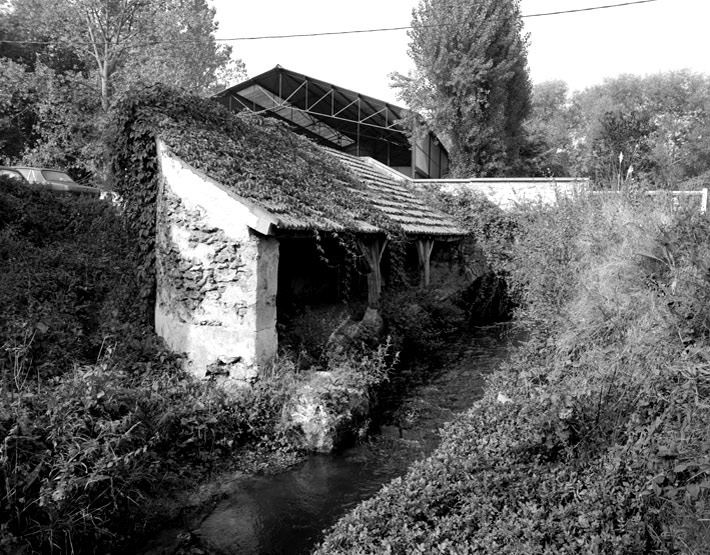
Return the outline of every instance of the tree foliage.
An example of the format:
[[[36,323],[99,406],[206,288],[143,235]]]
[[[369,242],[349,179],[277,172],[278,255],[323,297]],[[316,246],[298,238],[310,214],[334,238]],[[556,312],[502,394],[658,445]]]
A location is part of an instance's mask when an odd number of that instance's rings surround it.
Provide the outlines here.
[[[522,21],[518,0],[422,0],[413,13],[409,52],[416,66],[414,73],[393,75],[393,85],[399,89],[398,95],[412,110],[421,114],[437,133],[449,138],[453,173],[458,176],[469,175],[486,176],[511,174],[515,172],[524,138],[523,121],[529,110],[531,88],[527,68],[527,39],[522,34]]]
[[[569,175],[573,138],[569,130],[574,126],[567,84],[563,81],[556,80],[535,84],[532,92],[531,113],[525,123],[527,135],[527,142],[522,154],[528,171],[528,175],[535,177],[565,177]]]
[[[0,59],[0,78],[5,85],[0,90],[0,152],[10,159],[17,159],[22,153],[24,145],[32,141],[34,134],[33,130],[37,117],[34,107],[37,97],[35,80],[33,74],[26,71],[24,66],[9,59]]]
[[[127,90],[141,84],[163,83],[199,94],[211,92],[225,78],[238,79],[245,77],[242,61],[231,60],[231,47],[217,44],[214,34],[218,26],[214,20],[215,10],[204,0],[59,0],[51,3],[40,0],[7,0],[7,9],[0,13],[0,34],[11,41],[0,45],[0,66],[19,78],[8,81],[8,89],[16,96],[31,97],[27,114],[14,107],[1,115],[7,114],[8,126],[21,141],[2,151],[6,158],[15,160],[22,155],[27,162],[58,165],[89,173],[103,173],[105,160],[101,138],[106,116],[118,97]],[[24,68],[24,75],[13,69],[9,61]]]
[[[684,181],[689,188],[702,183],[710,169],[710,78],[684,70],[645,76],[623,75],[571,95],[567,93],[563,82],[551,82],[535,84],[531,116],[526,123],[534,146],[531,159],[533,168],[550,168],[552,175],[574,175],[590,177],[600,184],[617,184],[622,181],[643,182],[653,188],[678,188]]]
[[[211,84],[218,68],[227,63],[231,53],[231,47],[216,45],[214,34],[217,26],[214,20],[215,11],[203,0],[62,0],[50,3],[39,0],[25,0],[16,3],[14,15],[28,36],[46,40],[51,48],[61,47],[71,51],[96,77],[103,110],[107,111],[111,107],[113,97],[137,82],[161,82],[175,86],[181,86],[195,92],[202,92]]]

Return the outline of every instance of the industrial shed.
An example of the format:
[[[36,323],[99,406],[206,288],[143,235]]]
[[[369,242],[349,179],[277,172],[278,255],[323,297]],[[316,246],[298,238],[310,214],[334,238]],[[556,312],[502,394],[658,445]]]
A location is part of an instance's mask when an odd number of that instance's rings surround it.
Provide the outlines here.
[[[286,122],[297,132],[326,147],[359,157],[370,157],[410,178],[435,179],[445,177],[449,170],[448,153],[439,138],[431,132],[420,118],[410,117],[408,125],[402,121],[412,115],[404,108],[340,86],[284,68],[278,65],[272,69],[218,93],[212,98],[234,112],[248,111],[276,118]]]
[[[155,313],[156,330],[174,350],[187,353],[191,370],[201,378],[212,372],[245,382],[256,376],[260,366],[276,354],[278,346],[277,323],[279,319],[277,302],[280,259],[289,257],[298,241],[313,239],[315,234],[349,233],[357,237],[357,244],[367,265],[367,303],[372,310],[378,307],[383,281],[380,263],[392,233],[417,246],[423,285],[430,281],[430,258],[435,242],[457,240],[465,234],[449,217],[428,207],[400,174],[376,161],[317,146],[274,121],[250,115],[246,117],[233,116],[234,122],[222,130],[196,125],[192,128],[182,123],[177,130],[162,130],[157,141],[157,155],[160,166],[155,253],[157,287]]]

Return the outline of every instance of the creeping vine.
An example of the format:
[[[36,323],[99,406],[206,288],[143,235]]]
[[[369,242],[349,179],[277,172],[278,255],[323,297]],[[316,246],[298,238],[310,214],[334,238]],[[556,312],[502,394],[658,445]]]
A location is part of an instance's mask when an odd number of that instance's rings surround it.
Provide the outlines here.
[[[110,166],[116,190],[125,198],[127,216],[141,255],[141,262],[137,271],[141,286],[141,296],[150,307],[155,294],[155,222],[159,172],[155,140],[160,137],[178,157],[240,195],[260,204],[273,213],[284,213],[309,223],[315,233],[332,237],[341,244],[345,253],[345,263],[355,269],[359,255],[354,247],[353,235],[363,222],[377,226],[390,240],[395,249],[390,253],[396,261],[402,257],[396,251],[403,244],[401,227],[368,202],[364,186],[336,159],[305,138],[291,131],[285,123],[251,113],[236,114],[214,101],[158,84],[128,92],[117,104],[111,115],[108,136],[112,154]]]

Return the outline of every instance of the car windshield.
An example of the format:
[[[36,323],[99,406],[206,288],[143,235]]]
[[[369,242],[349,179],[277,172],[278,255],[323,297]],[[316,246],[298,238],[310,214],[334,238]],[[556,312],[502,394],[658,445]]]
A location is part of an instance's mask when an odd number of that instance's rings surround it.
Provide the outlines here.
[[[42,170],[41,173],[44,178],[49,181],[72,182],[74,181],[69,175],[64,172],[53,170]]]
[[[22,181],[24,181],[24,179],[20,173],[13,170],[3,169],[1,170],[0,171],[0,176],[4,177],[8,177],[14,179]]]

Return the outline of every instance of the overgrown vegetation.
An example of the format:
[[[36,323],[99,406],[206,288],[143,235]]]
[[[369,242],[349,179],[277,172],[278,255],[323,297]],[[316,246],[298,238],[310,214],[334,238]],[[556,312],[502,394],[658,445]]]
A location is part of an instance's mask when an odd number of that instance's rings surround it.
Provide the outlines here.
[[[340,248],[339,256],[346,266],[356,267],[359,254],[354,233],[364,222],[378,227],[392,239],[387,255],[396,263],[402,236],[401,227],[375,208],[362,193],[364,187],[333,157],[325,153],[310,141],[291,132],[286,125],[274,119],[248,113],[236,115],[215,102],[160,85],[131,92],[118,103],[111,122],[111,166],[117,189],[126,199],[127,216],[141,251],[138,273],[143,284],[141,292],[144,299],[153,295],[155,218],[158,170],[155,139],[160,138],[182,159],[247,199],[253,200],[275,214],[285,213],[304,222],[305,227],[312,230],[320,253],[326,256],[323,246],[327,239],[334,240]]]
[[[474,325],[486,325],[511,319],[515,301],[514,295],[508,288],[508,275],[512,267],[510,250],[516,236],[519,226],[517,217],[501,209],[483,195],[463,189],[455,192],[448,192],[435,189],[431,189],[424,192],[430,205],[453,217],[458,225],[470,233],[459,243],[459,263],[463,268],[471,282],[455,299],[457,305],[465,312],[468,322]]]
[[[42,2],[37,0],[5,0],[0,13],[0,71],[7,85],[0,96],[0,157],[5,165],[19,163],[62,168],[70,171],[75,178],[103,182],[106,177],[106,162],[109,155],[103,137],[107,113],[120,94],[139,84],[158,82],[184,88],[196,93],[209,94],[246,78],[244,63],[230,57],[232,47],[215,42],[215,10],[204,0],[185,2],[181,0],[129,0],[108,3],[100,0]]]
[[[167,513],[174,514],[176,507],[159,501],[166,493],[189,487],[236,463],[259,468],[266,462],[287,463],[297,459],[281,412],[303,378],[298,361],[287,356],[275,361],[271,369],[263,369],[251,388],[227,393],[215,383],[197,380],[183,370],[180,358],[166,350],[153,332],[145,301],[146,278],[137,272],[149,244],[143,231],[142,254],[134,238],[142,220],[128,224],[124,213],[105,201],[61,196],[0,181],[0,362],[0,547],[3,552],[103,553],[148,530]],[[343,350],[321,363],[348,375],[348,385],[361,387],[367,396],[372,385],[384,381],[396,356],[387,345],[366,350]]]
[[[239,448],[248,444],[250,450],[284,451],[286,442],[278,426],[280,411],[294,381],[293,364],[283,359],[271,373],[265,372],[254,387],[229,398],[211,383],[197,381],[181,370],[179,358],[165,351],[151,331],[139,300],[133,266],[137,257],[128,231],[114,207],[101,201],[62,197],[0,182],[0,356],[0,544],[2,552],[19,553],[28,548],[32,551],[70,553],[102,551],[151,525],[156,514],[145,514],[146,500],[197,477],[206,477]]]
[[[708,553],[707,501],[710,484],[708,457],[708,397],[710,393],[710,330],[708,257],[710,253],[710,224],[704,214],[672,213],[668,206],[629,196],[607,200],[571,199],[557,208],[526,210],[517,217],[517,240],[510,249],[509,277],[521,303],[518,314],[532,335],[507,365],[489,379],[486,395],[475,407],[449,426],[439,451],[338,522],[316,553]]]
[[[707,75],[681,70],[643,76],[621,75],[581,91],[571,92],[563,81],[538,82],[534,87],[531,116],[526,123],[528,138],[525,156],[529,176],[583,176],[592,178],[599,185],[615,187],[624,182],[651,189],[698,189],[706,185],[710,169],[708,151],[709,79]]]
[[[527,36],[523,34],[520,4],[517,0],[480,0],[476,2],[457,0],[421,0],[412,12],[409,53],[416,69],[407,75],[393,74],[393,85],[398,91],[398,98],[423,118],[440,137],[446,137],[446,146],[451,157],[451,174],[456,177],[516,175],[521,171],[520,152],[525,140],[523,123],[529,112],[531,87],[527,66]]]

